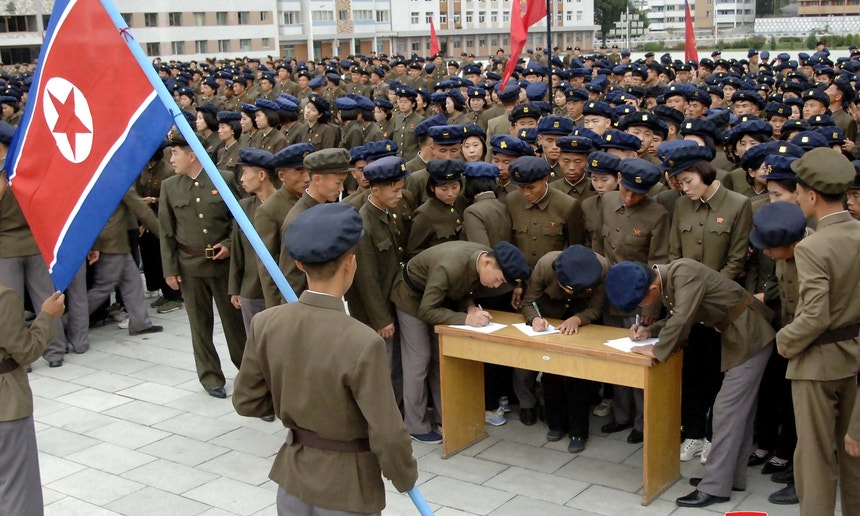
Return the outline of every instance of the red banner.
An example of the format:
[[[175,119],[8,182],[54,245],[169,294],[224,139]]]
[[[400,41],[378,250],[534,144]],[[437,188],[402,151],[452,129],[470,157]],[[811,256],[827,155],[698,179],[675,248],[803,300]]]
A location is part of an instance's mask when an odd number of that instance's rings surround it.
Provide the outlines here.
[[[513,0],[511,10],[511,52],[502,79],[500,88],[504,89],[513,72],[527,39],[528,28],[543,18],[547,16],[547,10],[544,0]]]

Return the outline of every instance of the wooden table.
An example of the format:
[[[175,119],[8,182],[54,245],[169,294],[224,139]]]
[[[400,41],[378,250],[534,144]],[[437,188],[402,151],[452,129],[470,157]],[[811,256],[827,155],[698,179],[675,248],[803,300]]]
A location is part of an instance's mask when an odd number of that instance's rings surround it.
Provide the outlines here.
[[[434,328],[439,335],[442,411],[444,425],[443,459],[485,438],[483,363],[496,364],[644,389],[644,440],[642,505],[648,505],[680,478],[679,442],[682,356],[679,351],[665,363],[653,363],[651,359],[642,355],[622,352],[604,345],[607,340],[626,337],[628,330],[591,324],[580,328],[579,333],[569,336],[557,334],[529,338],[512,325],[487,335],[441,325]],[[494,322],[510,324],[524,322],[521,314],[492,312]],[[561,321],[551,321],[556,327]]]

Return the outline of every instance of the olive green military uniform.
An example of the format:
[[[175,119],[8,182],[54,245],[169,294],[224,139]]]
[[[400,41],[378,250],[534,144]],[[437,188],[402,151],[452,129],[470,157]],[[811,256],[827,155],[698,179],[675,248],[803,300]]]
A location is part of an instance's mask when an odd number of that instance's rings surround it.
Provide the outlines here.
[[[550,187],[559,190],[575,199],[581,204],[588,198],[597,195],[593,188],[588,175],[586,173],[576,184],[571,184],[562,174],[559,180],[550,182]]]
[[[205,145],[204,146],[207,153],[214,162],[217,162],[217,158],[219,150],[223,146],[223,142],[219,138],[217,131],[212,131],[208,136],[204,136]]]
[[[343,134],[339,146],[347,150],[364,145],[365,141],[364,132],[358,122],[354,121],[347,121],[342,127]]]
[[[385,139],[380,126],[374,121],[372,121],[363,125],[362,130],[364,137],[364,143],[379,141]]]
[[[259,206],[255,213],[253,221],[258,234],[272,256],[275,262],[279,262],[280,254],[284,252],[282,242],[283,235],[280,229],[288,213],[300,198],[296,196],[284,187],[278,189],[275,193]],[[262,289],[267,308],[283,303],[284,299],[265,267],[259,261],[258,270]]]
[[[394,114],[392,118],[383,124],[379,124],[383,137],[383,139],[393,139],[395,132],[395,125]]]
[[[251,318],[266,307],[258,269],[262,266],[253,247],[245,234],[241,229],[238,222],[234,220],[232,235],[232,241],[233,245],[230,257],[230,267],[228,285],[228,295],[239,295],[241,299],[241,308],[245,330],[249,331]],[[254,195],[240,201],[240,205],[250,221],[254,221],[256,213],[261,203],[258,197]]]
[[[588,247],[593,247],[593,242],[600,239],[603,227],[602,216],[602,196],[596,195],[589,197],[582,201],[581,205],[583,222],[586,238],[584,245]]]
[[[417,155],[419,149],[417,140],[414,134],[415,126],[424,120],[422,116],[413,111],[408,115],[399,114],[393,117],[394,123],[393,136],[390,138],[398,144],[399,151],[401,158],[405,161],[409,161]]]
[[[463,213],[463,227],[462,236],[468,241],[494,247],[499,241],[510,241],[512,237],[511,219],[506,205],[499,201],[492,191],[478,194],[471,205],[467,207]]]
[[[286,250],[282,250],[279,256],[278,262],[279,268],[288,281],[295,294],[298,296],[307,289],[307,281],[304,273],[297,267],[295,262]],[[303,212],[319,203],[306,190],[303,195],[290,210],[281,225],[279,235],[284,235],[289,226],[296,217]]]
[[[407,178],[412,176],[416,172],[421,170],[425,170],[424,174],[425,176],[422,185],[426,183],[427,179],[426,174],[426,167],[427,163],[420,154],[416,154],[416,155],[413,159],[406,162],[406,170],[411,173]],[[413,191],[414,196],[415,191]]]
[[[838,478],[843,514],[860,514],[860,458],[848,456],[844,449],[844,437],[850,425],[857,395],[856,378],[860,361],[860,340],[857,336],[857,325],[860,321],[860,299],[857,295],[857,280],[860,276],[860,262],[856,259],[860,248],[860,222],[854,220],[846,210],[824,217],[818,221],[817,231],[797,244],[794,253],[800,287],[796,313],[793,321],[782,328],[777,335],[777,345],[781,354],[789,359],[787,377],[791,380],[797,427],[798,441],[794,459],[796,487],[803,515],[833,514]]]
[[[287,141],[287,145],[291,145],[295,143],[301,143],[304,135],[305,129],[305,124],[301,122],[296,121],[283,133]]]
[[[236,141],[229,146],[223,145],[217,151],[216,167],[221,170],[226,170],[234,174],[234,177],[238,177],[241,173],[239,164],[239,152],[240,146],[238,141]]]
[[[426,249],[444,242],[461,239],[460,233],[463,226],[463,213],[466,208],[466,200],[458,196],[453,205],[448,205],[440,201],[436,197],[431,197],[414,211],[405,254],[407,258],[411,258]]]
[[[231,244],[232,217],[224,201],[209,177],[201,170],[195,180],[178,174],[163,181],[159,203],[159,225],[161,232],[162,263],[165,276],[182,276],[181,284],[192,335],[192,342],[198,376],[202,385],[208,390],[224,386],[225,380],[213,339],[213,298],[218,311],[232,361],[236,367],[240,366],[246,336],[242,322],[241,313],[230,304],[228,292],[229,261],[206,258],[207,248],[219,243],[228,248]],[[235,180],[230,172],[220,172],[231,190],[227,195],[235,195]]]
[[[542,256],[551,251],[562,250],[571,245],[582,244],[585,240],[585,235],[581,207],[577,201],[557,190],[548,188],[545,196],[535,204],[529,204],[518,190],[510,193],[505,198],[512,222],[514,243],[523,253],[531,268]]]
[[[270,128],[267,133],[262,130],[257,130],[249,143],[250,147],[261,149],[273,154],[285,148],[289,144],[283,133],[274,128]]]
[[[318,122],[313,125],[309,124],[305,126],[305,130],[301,141],[305,143],[310,143],[314,145],[315,152],[324,149],[337,147],[340,132],[338,128],[330,124],[326,124]]]

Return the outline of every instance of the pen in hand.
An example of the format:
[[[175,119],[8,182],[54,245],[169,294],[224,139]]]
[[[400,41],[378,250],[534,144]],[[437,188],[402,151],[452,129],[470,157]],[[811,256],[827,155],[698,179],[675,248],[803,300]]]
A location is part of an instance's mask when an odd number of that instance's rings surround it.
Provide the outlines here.
[[[640,327],[640,322],[641,322],[639,314],[636,314],[635,317],[634,327],[633,328],[631,340],[635,341],[639,341],[638,331]]]

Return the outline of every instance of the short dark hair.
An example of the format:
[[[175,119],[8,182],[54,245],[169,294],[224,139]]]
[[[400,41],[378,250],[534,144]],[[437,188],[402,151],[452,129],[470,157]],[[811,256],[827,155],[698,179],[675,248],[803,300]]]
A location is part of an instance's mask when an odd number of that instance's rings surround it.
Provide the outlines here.
[[[341,119],[345,121],[353,121],[357,120],[358,115],[358,111],[355,109],[349,109],[345,110],[341,110],[340,113]]]
[[[474,199],[478,194],[491,191],[498,197],[500,186],[495,178],[484,177],[472,178],[470,177],[465,179],[465,186],[463,192],[464,197],[471,202],[475,200]]]
[[[806,189],[814,191],[820,196],[828,203],[839,203],[843,202],[845,196],[845,192],[836,194],[831,194],[822,192],[809,185],[803,181],[797,178],[797,185],[803,186],[805,190]]]
[[[197,113],[201,113],[204,121],[208,129],[212,131],[217,131],[218,127],[218,121],[216,116],[209,112],[200,110]]]
[[[314,264],[299,262],[309,280],[326,280],[332,278],[344,261],[354,254],[356,247],[354,246],[343,254],[327,262]]]
[[[277,128],[280,124],[280,118],[277,111],[270,109],[264,108],[260,110],[265,116],[267,120],[270,127],[273,128]]]
[[[716,170],[709,161],[702,160],[696,162],[684,171],[693,172],[699,175],[703,183],[709,186],[716,180]]]
[[[766,182],[773,182],[779,185],[784,188],[793,192],[796,192],[797,185],[798,183],[797,179],[791,178],[786,179],[776,180],[769,180]]]
[[[235,139],[239,139],[242,133],[242,130],[240,122],[236,120],[231,120],[227,121],[218,122],[224,124],[230,127],[233,133]]]

